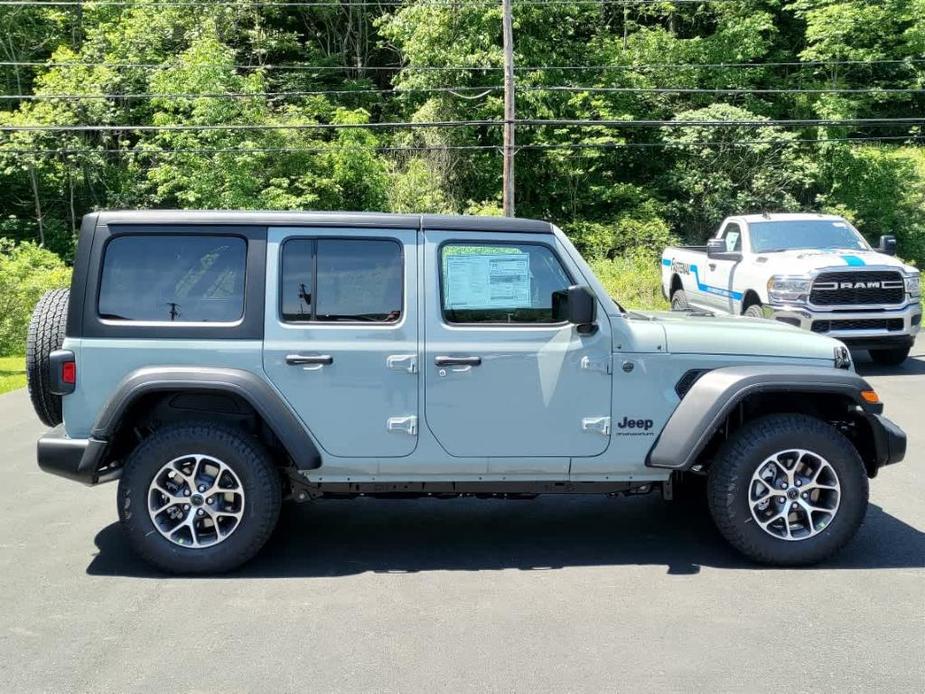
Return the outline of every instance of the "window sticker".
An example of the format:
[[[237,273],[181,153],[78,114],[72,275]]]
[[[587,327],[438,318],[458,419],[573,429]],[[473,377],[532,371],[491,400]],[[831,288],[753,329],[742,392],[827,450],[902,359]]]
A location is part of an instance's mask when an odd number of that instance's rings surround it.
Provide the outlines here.
[[[499,255],[452,255],[446,257],[446,307],[452,309],[513,308],[531,306],[529,254],[522,253]]]

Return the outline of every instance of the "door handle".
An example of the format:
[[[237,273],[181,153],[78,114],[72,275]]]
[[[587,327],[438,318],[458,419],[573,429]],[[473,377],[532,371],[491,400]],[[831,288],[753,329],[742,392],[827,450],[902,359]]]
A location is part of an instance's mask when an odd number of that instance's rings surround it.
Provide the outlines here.
[[[330,355],[312,355],[288,354],[285,359],[287,364],[292,365],[331,365],[333,362],[333,357]]]
[[[481,364],[481,357],[477,356],[451,357],[453,356],[436,356],[434,361],[436,366],[452,366],[456,365],[463,366],[477,366]]]
[[[714,263],[709,263],[709,269],[711,270],[715,270],[716,268],[716,264]]]

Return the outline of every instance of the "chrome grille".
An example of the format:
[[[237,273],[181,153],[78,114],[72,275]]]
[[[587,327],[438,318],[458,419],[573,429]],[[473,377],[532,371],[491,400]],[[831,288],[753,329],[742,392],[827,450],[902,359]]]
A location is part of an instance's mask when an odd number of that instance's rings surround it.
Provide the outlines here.
[[[866,272],[834,272],[822,273],[815,279],[810,296],[810,303],[819,306],[894,304],[901,303],[905,297],[904,281],[900,272],[888,271],[868,271]]]

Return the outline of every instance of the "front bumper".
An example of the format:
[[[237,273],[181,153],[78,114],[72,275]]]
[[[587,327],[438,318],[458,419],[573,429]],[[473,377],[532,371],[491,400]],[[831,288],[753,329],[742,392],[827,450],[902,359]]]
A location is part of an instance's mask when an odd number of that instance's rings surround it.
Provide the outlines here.
[[[91,438],[87,439],[74,439],[67,437],[62,424],[48,431],[38,440],[37,447],[38,465],[43,471],[90,485],[103,481],[100,471],[100,466],[106,447],[106,442]]]
[[[864,416],[870,426],[873,439],[875,457],[871,472],[871,476],[875,475],[877,470],[881,467],[902,461],[905,455],[907,444],[906,434],[894,423],[882,415],[871,413],[865,413]]]
[[[766,317],[819,334],[835,338],[854,348],[911,346],[921,328],[922,312],[921,303],[912,303],[900,309],[850,310],[822,310],[804,305],[765,305],[764,312]]]

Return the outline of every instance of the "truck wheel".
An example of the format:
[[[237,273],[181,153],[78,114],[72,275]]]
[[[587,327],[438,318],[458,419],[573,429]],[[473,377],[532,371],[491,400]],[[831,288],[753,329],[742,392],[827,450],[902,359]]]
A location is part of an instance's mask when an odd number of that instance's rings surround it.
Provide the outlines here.
[[[764,317],[762,305],[760,304],[753,304],[747,307],[743,313],[744,316],[752,318],[762,318]]]
[[[808,565],[824,560],[848,543],[862,523],[868,505],[868,481],[862,461],[853,445],[833,427],[813,417],[794,414],[779,414],[764,417],[747,424],[722,445],[709,471],[708,494],[711,514],[720,532],[737,550],[758,563],[780,566]]]
[[[69,296],[69,289],[57,289],[46,292],[35,306],[28,328],[26,350],[26,365],[28,392],[34,409],[40,420],[48,426],[56,426],[62,422],[62,409],[61,396],[53,395],[50,391],[49,357],[52,352],[61,348],[65,335]]]
[[[128,458],[118,489],[118,510],[121,524],[133,549],[148,562],[167,572],[191,574],[224,572],[243,564],[257,553],[269,537],[277,522],[281,501],[280,477],[267,452],[255,439],[234,428],[211,423],[170,425],[158,430],[137,447]]]
[[[688,299],[684,290],[676,290],[671,297],[671,309],[675,311],[685,311],[689,309]]]
[[[907,359],[912,347],[901,347],[903,348],[883,349],[875,349],[869,350],[870,357],[876,364],[887,366],[897,366],[903,363]]]

